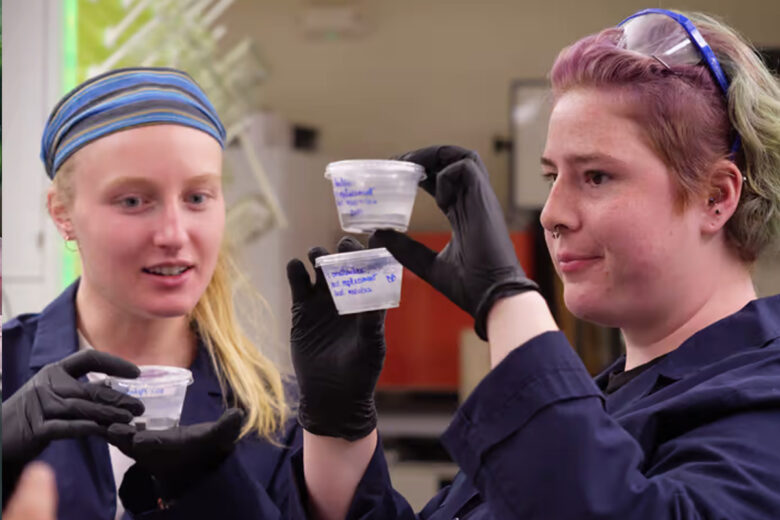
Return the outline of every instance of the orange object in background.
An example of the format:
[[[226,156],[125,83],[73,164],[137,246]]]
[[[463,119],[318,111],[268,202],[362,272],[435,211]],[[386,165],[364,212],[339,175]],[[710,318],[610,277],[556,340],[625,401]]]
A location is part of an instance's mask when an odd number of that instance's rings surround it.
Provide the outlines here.
[[[385,364],[377,387],[382,390],[412,390],[457,391],[459,384],[459,358],[458,345],[461,329],[473,327],[473,319],[454,304],[409,270],[404,268],[400,307],[388,310],[386,322],[387,354]],[[528,276],[533,278],[533,237],[531,233],[513,232],[511,236],[519,260]],[[451,238],[450,233],[409,233],[410,237],[439,252]]]

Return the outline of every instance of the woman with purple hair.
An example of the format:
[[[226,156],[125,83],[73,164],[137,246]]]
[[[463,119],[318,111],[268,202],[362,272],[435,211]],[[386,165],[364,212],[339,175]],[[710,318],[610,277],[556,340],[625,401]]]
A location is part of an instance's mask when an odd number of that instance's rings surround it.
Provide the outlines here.
[[[545,302],[519,266],[485,168],[475,153],[448,145],[420,150],[402,156],[427,168],[424,184],[454,228],[452,240],[439,254],[397,232],[377,231],[370,244],[386,246],[398,260],[474,317],[476,332],[489,343],[492,369],[459,410],[441,440],[461,469],[453,483],[433,498],[418,516],[391,487],[375,427],[373,389],[385,355],[382,314],[337,317],[329,304],[321,274],[313,285],[297,259],[287,267],[294,300],[292,350],[302,394],[299,420],[304,428],[303,455],[293,460],[299,483],[299,515],[313,518],[528,519],[770,519],[780,515],[780,296],[758,299],[750,276],[754,260],[780,236],[780,87],[749,44],[722,23],[704,15],[649,9],[561,51],[551,71],[554,105],[541,165],[551,189],[541,217],[551,258],[563,282],[565,304],[577,317],[622,330],[626,353],[593,381],[556,325]],[[321,316],[329,312],[340,326],[327,328]]]

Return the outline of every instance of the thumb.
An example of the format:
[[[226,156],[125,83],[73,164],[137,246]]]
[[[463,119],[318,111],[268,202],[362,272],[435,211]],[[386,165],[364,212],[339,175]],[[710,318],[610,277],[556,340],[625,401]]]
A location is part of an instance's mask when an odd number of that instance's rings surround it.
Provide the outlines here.
[[[369,246],[372,248],[384,247],[402,264],[422,279],[427,280],[430,272],[431,267],[436,259],[437,253],[429,248],[404,234],[391,230],[378,230],[373,233],[369,239]]]
[[[115,446],[121,451],[127,455],[131,453],[132,449],[133,439],[137,431],[134,426],[122,423],[113,423],[108,427],[106,435],[107,441],[111,444]]]
[[[245,417],[245,412],[238,408],[230,408],[222,415],[215,426],[214,437],[219,445],[231,445],[237,440],[243,425]]]
[[[477,164],[473,159],[467,158],[456,162],[445,168],[439,175],[437,182],[436,191],[434,196],[438,206],[449,218],[450,214],[449,210],[451,206],[467,196],[470,190],[479,180],[481,173]]]
[[[42,463],[36,462],[29,465],[22,474],[15,492],[6,506],[2,516],[8,520],[56,520],[57,493],[54,473],[51,468]]]
[[[289,260],[286,268],[288,281],[290,287],[292,302],[295,303],[305,300],[312,292],[312,286],[309,275],[304,265],[298,258]]]

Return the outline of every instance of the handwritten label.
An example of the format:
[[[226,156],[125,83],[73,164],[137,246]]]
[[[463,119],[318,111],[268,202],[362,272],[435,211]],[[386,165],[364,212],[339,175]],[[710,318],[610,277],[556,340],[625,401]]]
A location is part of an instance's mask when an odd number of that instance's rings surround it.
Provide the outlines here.
[[[363,207],[377,205],[378,201],[375,196],[375,186],[357,186],[351,181],[342,177],[334,177],[333,181],[335,198],[337,207],[339,207],[342,214],[347,214],[351,217],[355,217],[361,215],[364,211]]]
[[[400,280],[400,270],[400,266],[389,266],[384,260],[360,267],[354,266],[345,266],[336,271],[331,272],[328,277],[328,282],[334,298],[358,295],[370,294],[379,289],[377,284],[393,284]]]
[[[138,398],[142,398],[171,396],[177,393],[177,391],[181,388],[177,386],[170,386],[166,387],[158,386],[130,386],[120,385],[117,389],[131,396]]]

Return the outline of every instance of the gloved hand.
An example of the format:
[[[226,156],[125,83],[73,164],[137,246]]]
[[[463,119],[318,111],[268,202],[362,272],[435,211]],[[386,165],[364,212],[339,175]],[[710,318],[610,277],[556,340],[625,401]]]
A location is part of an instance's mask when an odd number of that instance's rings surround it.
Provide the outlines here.
[[[108,441],[137,462],[126,474],[119,493],[126,508],[133,512],[149,509],[149,500],[160,498],[170,502],[180,497],[192,484],[214,469],[233,451],[243,423],[244,412],[237,408],[230,408],[216,421],[176,427],[165,430],[149,430],[137,431],[134,426],[126,424],[113,424],[108,429]],[[140,490],[148,491],[147,495],[139,499]]]
[[[140,372],[134,364],[112,355],[94,350],[83,350],[44,367],[2,404],[2,447],[3,465],[19,469],[36,456],[54,439],[81,437],[91,435],[105,435],[111,423],[128,423],[135,416],[143,413],[144,407],[141,401],[98,383],[80,382],[78,378],[92,371],[125,378],[136,378]]]
[[[422,165],[426,171],[426,178],[420,185],[435,198],[437,204],[447,217],[452,227],[452,238],[439,254],[401,233],[389,230],[378,230],[369,239],[370,247],[386,247],[397,260],[475,318],[475,331],[481,339],[487,340],[486,322],[488,314],[495,302],[502,298],[530,290],[538,290],[538,286],[527,278],[517,259],[499,203],[491,187],[486,169],[476,152],[453,146],[435,146],[410,152],[397,158]]]
[[[292,295],[292,322],[291,339],[292,359],[300,389],[299,422],[303,428],[314,434],[338,437],[353,441],[367,436],[376,427],[376,412],[374,400],[374,390],[384,362],[386,348],[384,334],[384,311],[374,311],[340,316],[337,312],[321,269],[316,269],[316,279],[313,285],[303,263],[296,258],[287,264],[287,273]],[[338,243],[338,252],[358,250],[364,248],[354,239],[346,236]],[[329,253],[320,246],[309,250],[309,260],[313,266],[316,258]]]

